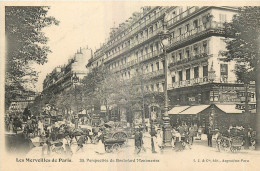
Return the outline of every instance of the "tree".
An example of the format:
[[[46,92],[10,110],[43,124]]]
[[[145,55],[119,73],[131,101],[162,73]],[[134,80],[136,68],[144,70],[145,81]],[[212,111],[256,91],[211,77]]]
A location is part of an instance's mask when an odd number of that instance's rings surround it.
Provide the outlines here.
[[[53,25],[57,25],[60,23],[53,17],[47,16],[48,11],[51,7],[39,6],[6,6],[5,9],[5,16],[6,50],[6,63],[5,86],[5,106],[6,110],[9,107],[11,100],[22,94],[26,89],[32,85],[37,82],[38,73],[31,67],[31,64],[36,63],[42,65],[47,62],[47,56],[51,51],[48,46],[46,46],[48,39],[44,34],[42,30],[44,28]]]
[[[226,56],[226,60],[229,61],[233,60],[237,61],[239,65],[236,68],[236,74],[239,80],[246,84],[249,84],[251,80],[256,82],[256,97],[257,101],[256,130],[258,132],[257,137],[257,149],[260,149],[260,133],[259,135],[260,129],[260,102],[259,104],[260,96],[259,86],[260,82],[260,76],[259,72],[260,72],[259,62],[260,52],[259,53],[260,45],[260,7],[254,7],[247,7],[239,8],[238,14],[234,16],[231,23],[226,23],[225,26],[226,35],[232,37],[226,39],[227,47],[226,45],[227,51],[221,52],[222,55]]]

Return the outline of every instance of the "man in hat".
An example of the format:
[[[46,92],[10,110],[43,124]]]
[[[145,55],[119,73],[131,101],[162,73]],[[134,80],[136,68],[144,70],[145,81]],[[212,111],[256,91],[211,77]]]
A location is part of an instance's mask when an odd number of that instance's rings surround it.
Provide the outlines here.
[[[139,127],[135,133],[135,148],[136,154],[139,154],[141,150],[141,144],[142,142],[141,135]]]
[[[211,147],[212,147],[212,138],[213,132],[212,134],[211,128],[209,128],[207,134],[208,142],[208,146]]]
[[[150,133],[151,137],[151,141],[152,153],[157,153],[155,149],[155,140],[157,137],[157,133],[154,126],[153,126]]]

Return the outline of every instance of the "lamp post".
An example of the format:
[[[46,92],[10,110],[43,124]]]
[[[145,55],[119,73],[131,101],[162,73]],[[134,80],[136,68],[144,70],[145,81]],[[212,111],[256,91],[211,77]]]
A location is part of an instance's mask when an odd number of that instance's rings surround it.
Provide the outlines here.
[[[169,39],[171,36],[169,30],[167,30],[167,24],[165,21],[163,24],[163,30],[159,35],[160,40],[163,51],[164,57],[164,73],[165,79],[164,88],[164,92],[165,104],[164,109],[165,109],[163,117],[163,146],[164,148],[171,147],[171,141],[172,137],[170,125],[170,119],[168,113],[168,100],[167,83],[168,67],[167,54],[166,49],[169,43]]]
[[[76,74],[76,72],[72,78],[72,81],[75,87],[74,88],[75,92],[75,96],[76,110],[76,115],[75,116],[77,116],[77,117],[75,117],[75,128],[78,128],[78,118],[77,114],[78,116],[77,111],[78,113],[78,107],[76,95],[76,86],[79,81],[79,79]]]

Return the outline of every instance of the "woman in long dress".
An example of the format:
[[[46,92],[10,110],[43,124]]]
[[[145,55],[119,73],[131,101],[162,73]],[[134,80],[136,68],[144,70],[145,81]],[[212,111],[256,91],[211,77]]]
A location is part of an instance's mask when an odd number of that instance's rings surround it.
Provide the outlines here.
[[[98,140],[96,153],[103,154],[105,154],[105,147],[103,143],[104,143],[104,135],[100,130],[98,133]]]
[[[161,129],[158,129],[157,136],[157,142],[159,149],[162,147],[163,139],[163,131],[162,133]]]

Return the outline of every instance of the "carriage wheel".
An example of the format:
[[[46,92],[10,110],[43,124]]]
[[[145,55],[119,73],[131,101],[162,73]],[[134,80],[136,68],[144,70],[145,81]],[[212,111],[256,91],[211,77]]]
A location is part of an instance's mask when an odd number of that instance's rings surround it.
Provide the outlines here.
[[[111,153],[112,151],[112,147],[110,146],[105,146],[105,150],[107,153]]]
[[[112,148],[113,152],[118,152],[120,148],[120,145],[118,143],[114,143],[116,144],[113,144]]]

